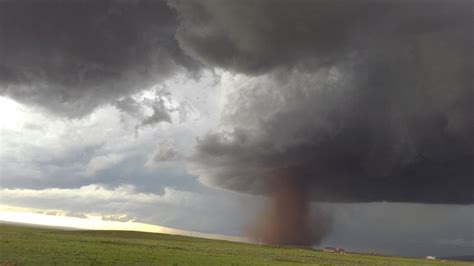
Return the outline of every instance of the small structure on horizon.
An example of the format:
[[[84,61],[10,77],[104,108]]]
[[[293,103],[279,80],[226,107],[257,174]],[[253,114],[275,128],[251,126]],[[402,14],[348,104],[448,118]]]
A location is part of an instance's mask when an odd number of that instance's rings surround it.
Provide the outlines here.
[[[427,256],[424,258],[431,260],[436,260],[436,257],[432,256]]]
[[[323,247],[323,252],[334,253],[338,253],[345,254],[346,252],[345,250],[341,248],[331,247],[325,247],[324,249]]]

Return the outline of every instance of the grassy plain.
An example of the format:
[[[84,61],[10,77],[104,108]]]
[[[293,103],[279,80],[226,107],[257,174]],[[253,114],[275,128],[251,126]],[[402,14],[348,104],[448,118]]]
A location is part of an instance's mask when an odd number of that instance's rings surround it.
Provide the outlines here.
[[[249,244],[172,235],[126,231],[106,231],[64,230],[22,227],[5,224],[0,224],[0,265],[295,265],[299,264],[316,265],[473,265],[468,263],[456,262],[445,262],[420,259],[352,254],[332,254],[306,249],[270,246],[261,246]]]

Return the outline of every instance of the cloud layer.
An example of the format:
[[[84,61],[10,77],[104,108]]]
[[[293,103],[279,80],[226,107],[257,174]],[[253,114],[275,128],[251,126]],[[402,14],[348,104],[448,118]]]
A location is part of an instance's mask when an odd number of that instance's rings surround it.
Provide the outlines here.
[[[245,1],[140,1],[126,2],[118,1],[85,1],[65,3],[58,1],[3,1],[0,5],[1,20],[0,65],[0,94],[66,117],[83,117],[101,105],[113,104],[121,111],[140,116],[143,121],[135,128],[151,127],[161,122],[172,122],[171,112],[178,112],[181,119],[189,110],[186,103],[175,105],[165,91],[149,101],[138,101],[132,97],[138,91],[149,88],[176,74],[187,75],[204,67],[215,70],[215,74],[229,73],[234,77],[223,86],[228,90],[227,103],[223,109],[221,126],[198,140],[192,170],[206,183],[228,189],[258,194],[268,194],[274,184],[293,178],[304,186],[313,200],[355,202],[378,201],[397,201],[431,203],[474,203],[473,183],[474,165],[473,76],[472,0],[440,1],[332,1],[281,0]],[[120,155],[104,155],[90,161],[89,176],[121,161]],[[164,161],[180,157],[170,149],[155,150],[155,161]],[[144,106],[151,110],[147,116],[141,113]]]
[[[0,46],[0,93],[25,103],[38,106],[57,114],[72,117],[79,117],[89,113],[98,106],[148,88],[178,71],[192,71],[198,68],[192,60],[181,52],[174,37],[177,25],[176,16],[164,1],[69,1],[31,1],[1,1],[0,6],[1,19]]]
[[[375,3],[371,1],[261,1],[253,5],[247,2],[199,1],[180,3],[177,7],[183,14],[184,22],[178,32],[178,38],[187,51],[204,62],[244,73],[232,86],[239,88],[229,94],[221,128],[198,140],[195,171],[207,183],[230,189],[254,193],[270,193],[272,185],[288,179],[301,181],[313,200],[352,202],[381,201],[466,204],[474,202],[473,183],[474,137],[472,67],[473,38],[471,33],[473,3],[469,1],[388,1]]]

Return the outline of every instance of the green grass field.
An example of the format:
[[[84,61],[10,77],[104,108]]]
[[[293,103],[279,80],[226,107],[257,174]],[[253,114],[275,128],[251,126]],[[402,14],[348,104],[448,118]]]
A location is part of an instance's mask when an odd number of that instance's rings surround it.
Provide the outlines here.
[[[0,265],[293,265],[297,264],[320,265],[471,265],[467,263],[433,261],[422,259],[418,259],[350,254],[333,254],[305,249],[269,246],[261,246],[249,244],[161,234],[124,231],[72,231],[14,226],[2,224],[0,228]]]

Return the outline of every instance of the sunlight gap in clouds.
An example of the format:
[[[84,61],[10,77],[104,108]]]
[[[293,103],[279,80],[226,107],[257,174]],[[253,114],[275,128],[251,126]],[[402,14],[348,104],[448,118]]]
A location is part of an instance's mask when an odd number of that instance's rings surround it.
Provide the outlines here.
[[[59,227],[64,228],[92,230],[110,230],[131,231],[135,231],[155,233],[162,233],[166,234],[190,236],[233,241],[248,242],[247,238],[229,236],[216,234],[209,234],[198,232],[177,229],[149,224],[130,221],[126,222],[112,221],[105,221],[102,216],[87,215],[87,218],[70,217],[63,214],[59,215],[51,215],[40,213],[36,209],[14,207],[4,205],[0,205],[0,222],[6,222],[45,226]]]
[[[25,121],[27,114],[26,108],[22,105],[18,103],[13,100],[6,97],[0,97],[0,126],[2,130],[9,129],[18,130]]]

